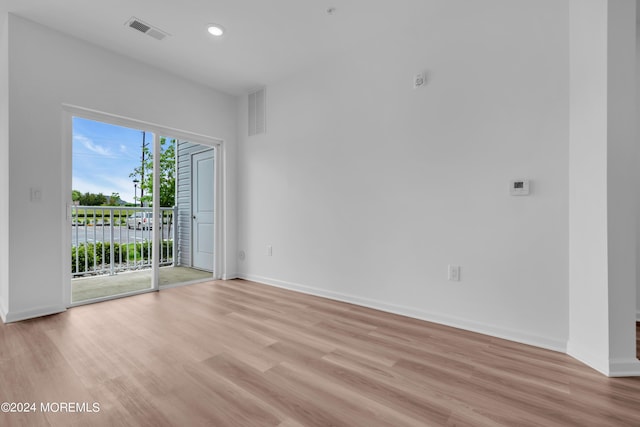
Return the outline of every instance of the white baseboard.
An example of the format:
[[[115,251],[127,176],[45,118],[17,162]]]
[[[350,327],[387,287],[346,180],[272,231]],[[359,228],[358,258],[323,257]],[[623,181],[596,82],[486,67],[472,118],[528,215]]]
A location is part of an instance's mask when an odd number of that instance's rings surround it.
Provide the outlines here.
[[[274,279],[239,273],[238,278],[254,281],[259,283],[344,302],[427,321],[441,324],[499,338],[560,352],[565,353],[567,348],[566,342],[534,335],[519,331],[502,328],[465,319],[422,310],[410,307],[401,306],[370,299],[306,286]]]
[[[605,375],[609,377],[635,377],[640,376],[640,361],[634,358],[626,359],[607,359],[596,357],[588,352],[582,350],[574,345],[569,341],[567,354],[577,360]]]
[[[640,360],[633,358],[635,359],[614,359],[610,360],[610,364],[608,376],[611,377],[621,377],[640,376]]]
[[[3,321],[6,323],[15,322],[48,315],[60,313],[66,311],[66,306],[62,305],[55,305],[20,311],[8,311],[4,317],[3,315]]]

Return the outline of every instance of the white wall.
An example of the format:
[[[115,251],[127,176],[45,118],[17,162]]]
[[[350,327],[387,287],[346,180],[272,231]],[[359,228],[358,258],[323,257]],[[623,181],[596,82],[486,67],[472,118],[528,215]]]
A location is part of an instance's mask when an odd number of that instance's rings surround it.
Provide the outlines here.
[[[9,142],[8,119],[9,98],[8,77],[8,15],[5,13],[0,13],[0,236],[7,236],[9,228]],[[0,316],[4,320],[7,312],[7,308],[9,291],[9,272],[8,268],[9,248],[7,239],[0,239]]]
[[[246,131],[246,100],[238,104],[239,250],[246,251],[246,259],[237,264],[241,276],[269,283],[433,320],[562,351],[568,336],[568,90],[568,3],[554,0],[520,2],[498,1],[466,2],[463,14],[456,2],[443,3],[436,19],[425,4],[420,24],[391,25],[394,31],[359,48],[267,88],[267,134],[248,138]],[[532,179],[531,197],[509,197],[509,179]],[[413,74],[429,70],[428,86],[415,90],[411,87]],[[447,264],[462,265],[462,282],[447,282]],[[266,245],[273,245],[273,257],[266,256]]]
[[[570,177],[570,295],[570,334],[569,353],[592,365],[598,366],[601,371],[606,371],[608,364],[608,277],[607,228],[607,56],[607,25],[606,21],[607,3],[600,0],[571,0],[571,106]]]
[[[571,0],[571,59],[570,218],[570,338],[568,349],[569,354],[610,376],[640,374],[640,367],[635,354],[636,265],[636,236],[637,200],[635,184],[637,180],[637,147],[635,131],[635,26],[635,0]]]
[[[56,310],[65,303],[62,299],[64,286],[70,286],[63,282],[62,259],[69,252],[60,245],[61,226],[64,222],[63,179],[62,103],[66,103],[174,128],[224,139],[227,158],[227,193],[235,193],[235,98],[187,81],[154,68],[10,15],[9,19],[10,112],[10,141],[9,152],[11,192],[9,196],[10,221],[8,239],[4,233],[0,238],[11,247],[9,273],[11,278],[9,308],[12,319]],[[235,242],[235,211],[232,199],[227,201],[230,242]],[[32,187],[42,188],[42,203],[30,203],[29,192]],[[236,271],[233,257],[231,264],[226,266],[227,271]]]
[[[637,284],[636,295],[636,318],[637,322],[640,322],[640,191],[636,190],[635,192],[636,198],[636,210],[637,214],[636,229],[637,233],[636,246],[637,256],[638,258],[636,262],[636,280]],[[636,141],[640,147],[640,128],[637,123],[640,123],[640,28],[636,27],[636,110]],[[636,153],[636,164],[640,165],[640,148]],[[636,7],[638,7],[638,2],[636,2]],[[639,181],[640,183],[640,177],[638,177]]]

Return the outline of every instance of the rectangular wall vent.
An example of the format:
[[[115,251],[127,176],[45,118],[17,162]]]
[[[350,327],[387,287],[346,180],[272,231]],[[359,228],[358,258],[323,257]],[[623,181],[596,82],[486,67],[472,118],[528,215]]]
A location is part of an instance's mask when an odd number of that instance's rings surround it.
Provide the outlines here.
[[[128,24],[132,28],[144,33],[145,33],[152,28],[151,27],[147,25],[136,19],[135,19]]]
[[[135,17],[131,17],[125,24],[131,28],[143,33],[157,40],[162,40],[170,34],[163,31],[156,27],[150,25]]]
[[[248,135],[250,136],[267,132],[266,131],[266,89],[264,88],[249,94],[248,99]]]

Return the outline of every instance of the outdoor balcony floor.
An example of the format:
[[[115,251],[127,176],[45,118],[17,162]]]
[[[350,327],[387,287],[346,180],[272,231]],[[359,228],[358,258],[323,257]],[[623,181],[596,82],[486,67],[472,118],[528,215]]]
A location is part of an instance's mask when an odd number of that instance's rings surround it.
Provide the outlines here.
[[[76,303],[116,295],[147,289],[151,288],[151,269],[120,273],[112,276],[107,275],[88,277],[76,278],[72,280],[72,303]],[[209,279],[213,280],[212,273],[186,267],[161,267],[159,277],[160,287],[175,284],[198,281],[203,281]]]

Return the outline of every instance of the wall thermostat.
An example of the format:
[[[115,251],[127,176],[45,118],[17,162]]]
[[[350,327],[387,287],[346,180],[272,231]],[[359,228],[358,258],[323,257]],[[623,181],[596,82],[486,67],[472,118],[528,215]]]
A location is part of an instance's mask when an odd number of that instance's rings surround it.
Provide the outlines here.
[[[510,180],[510,194],[513,196],[526,196],[530,194],[530,180]]]
[[[426,77],[425,73],[419,73],[414,76],[413,86],[414,88],[415,89],[425,85],[426,83]]]

